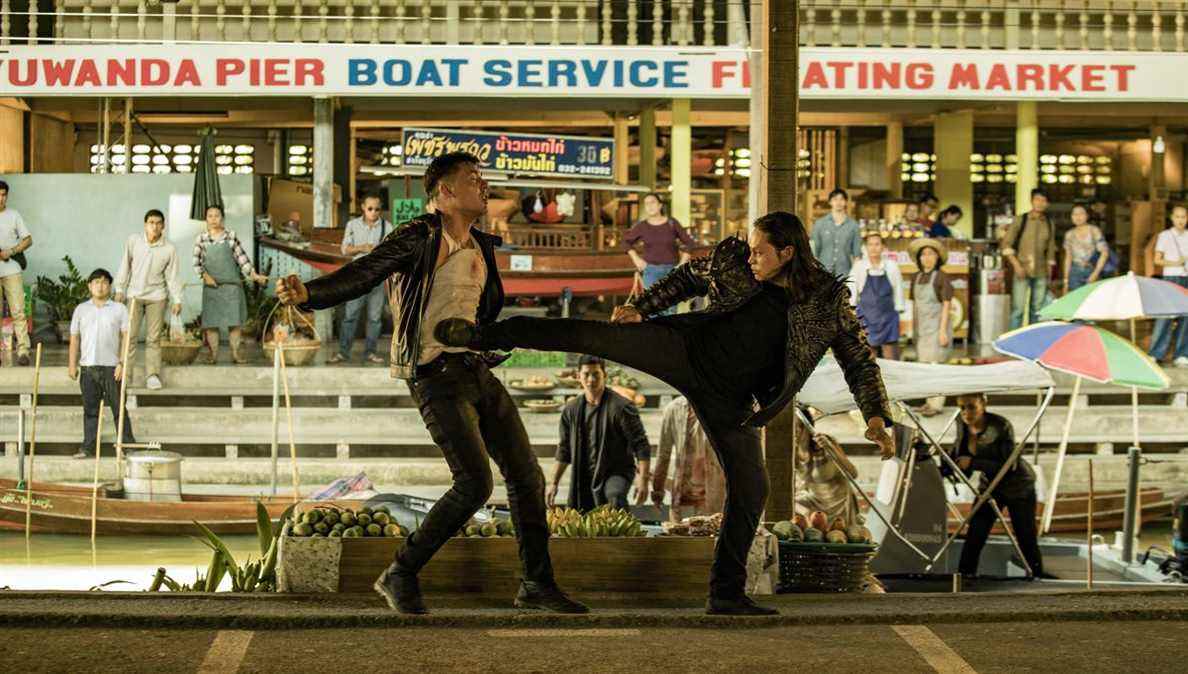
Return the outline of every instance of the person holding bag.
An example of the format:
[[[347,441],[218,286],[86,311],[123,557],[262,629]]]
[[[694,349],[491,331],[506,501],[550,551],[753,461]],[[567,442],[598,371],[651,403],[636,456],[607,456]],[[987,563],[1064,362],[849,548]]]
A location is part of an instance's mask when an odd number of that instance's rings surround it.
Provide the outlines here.
[[[14,331],[17,338],[17,363],[21,366],[29,366],[30,338],[26,325],[25,306],[25,297],[22,273],[27,265],[24,253],[32,244],[32,237],[19,213],[15,210],[7,207],[9,187],[6,182],[0,180],[0,293],[7,302],[12,318]]]

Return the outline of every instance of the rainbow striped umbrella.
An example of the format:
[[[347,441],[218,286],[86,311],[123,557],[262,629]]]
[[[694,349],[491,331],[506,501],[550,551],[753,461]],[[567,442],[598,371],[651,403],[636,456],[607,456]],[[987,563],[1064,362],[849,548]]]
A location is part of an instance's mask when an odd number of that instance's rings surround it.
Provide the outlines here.
[[[1154,360],[1131,342],[1107,330],[1090,324],[1049,321],[1031,325],[1004,334],[993,343],[994,349],[1004,354],[1036,362],[1048,368],[1100,382],[1154,389],[1166,389],[1170,384],[1168,377]]]
[[[1188,288],[1167,281],[1136,275],[1132,271],[1124,276],[1114,277],[1083,286],[1046,306],[1038,314],[1042,320],[1120,320],[1188,315]]]

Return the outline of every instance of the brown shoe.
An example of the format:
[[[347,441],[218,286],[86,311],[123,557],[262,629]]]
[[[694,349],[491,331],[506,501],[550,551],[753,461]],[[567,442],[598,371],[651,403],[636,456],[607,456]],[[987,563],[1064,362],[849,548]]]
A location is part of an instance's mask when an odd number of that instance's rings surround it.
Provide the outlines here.
[[[18,356],[17,363],[19,366],[26,367],[30,365],[30,359],[27,353]]]

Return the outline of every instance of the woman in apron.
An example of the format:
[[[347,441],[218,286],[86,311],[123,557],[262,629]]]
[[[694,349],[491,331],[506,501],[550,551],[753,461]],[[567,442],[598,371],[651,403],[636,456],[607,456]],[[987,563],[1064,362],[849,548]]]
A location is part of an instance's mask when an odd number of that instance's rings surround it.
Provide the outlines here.
[[[914,337],[917,361],[923,363],[945,363],[949,358],[952,340],[952,332],[950,324],[950,308],[954,292],[951,280],[941,269],[947,258],[947,250],[939,240],[924,238],[913,242],[910,249],[919,270],[913,279],[912,288]],[[928,417],[940,413],[944,403],[944,397],[930,398],[919,411]]]
[[[212,205],[206,209],[206,231],[198,236],[195,243],[193,266],[204,283],[201,322],[205,340],[209,348],[207,362],[212,365],[217,361],[220,339],[220,329],[228,329],[233,361],[238,364],[246,363],[246,358],[240,349],[241,327],[247,320],[247,304],[241,276],[260,284],[267,283],[267,278],[257,273],[235,234],[224,227],[222,206]]]
[[[868,232],[864,238],[866,255],[851,267],[851,281],[854,286],[851,295],[851,305],[856,306],[858,316],[867,332],[868,340],[877,357],[898,360],[900,331],[899,320],[903,305],[902,277],[895,259],[887,261],[883,259],[884,244],[881,235],[876,232]]]

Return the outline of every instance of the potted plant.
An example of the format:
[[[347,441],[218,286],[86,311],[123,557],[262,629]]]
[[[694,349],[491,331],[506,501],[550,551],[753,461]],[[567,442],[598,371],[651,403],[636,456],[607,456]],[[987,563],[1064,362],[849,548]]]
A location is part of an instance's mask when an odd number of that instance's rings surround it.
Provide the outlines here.
[[[61,342],[69,343],[69,327],[74,309],[80,304],[91,298],[86,279],[82,276],[69,255],[62,258],[67,267],[67,273],[58,276],[57,281],[45,276],[38,276],[35,283],[34,293],[37,300],[46,306]]]

